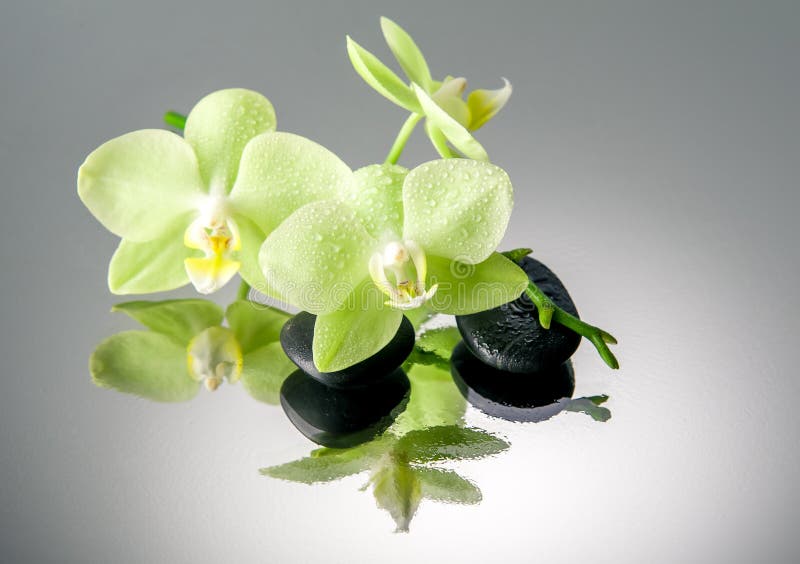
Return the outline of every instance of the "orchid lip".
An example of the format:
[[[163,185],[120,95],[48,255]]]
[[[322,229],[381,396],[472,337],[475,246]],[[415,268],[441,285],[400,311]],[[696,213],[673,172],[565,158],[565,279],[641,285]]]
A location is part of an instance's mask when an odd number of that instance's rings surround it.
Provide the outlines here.
[[[427,270],[427,263],[424,251],[414,241],[407,240],[402,242],[394,241],[386,245],[382,251],[373,254],[369,262],[369,270],[371,278],[378,288],[390,299],[384,303],[396,309],[405,310],[415,309],[431,299],[438,289],[437,283],[428,290],[425,282]]]
[[[192,257],[185,259],[184,264],[191,282],[200,293],[209,294],[218,290],[231,280],[240,269],[241,263],[232,258],[233,253],[241,249],[241,238],[235,221],[228,214],[225,199],[212,197],[201,206],[200,215],[189,225],[184,234],[184,244],[189,248],[204,251],[205,257]]]

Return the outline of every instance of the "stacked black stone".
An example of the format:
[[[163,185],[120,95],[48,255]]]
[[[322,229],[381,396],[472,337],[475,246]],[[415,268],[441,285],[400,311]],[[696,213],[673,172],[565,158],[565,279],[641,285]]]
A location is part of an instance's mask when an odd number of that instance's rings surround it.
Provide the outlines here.
[[[579,346],[580,336],[554,322],[548,330],[539,324],[537,308],[524,293],[520,298],[503,306],[482,312],[455,318],[464,343],[456,346],[451,359],[451,368],[455,382],[467,400],[481,410],[495,416],[511,420],[535,421],[550,418],[552,410],[558,411],[559,400],[571,397],[574,392],[574,373],[569,359]],[[576,307],[563,284],[549,268],[532,258],[526,256],[519,263],[528,276],[556,305],[572,315],[578,316]]]
[[[394,339],[375,355],[345,370],[327,373],[318,371],[313,362],[312,344],[316,316],[302,311],[285,323],[281,333],[281,344],[287,356],[300,368],[287,378],[281,389],[281,404],[289,419],[303,435],[318,444],[334,448],[347,448],[368,441],[385,430],[405,407],[410,391],[410,382],[400,367],[412,351],[415,339],[415,331],[405,316]]]

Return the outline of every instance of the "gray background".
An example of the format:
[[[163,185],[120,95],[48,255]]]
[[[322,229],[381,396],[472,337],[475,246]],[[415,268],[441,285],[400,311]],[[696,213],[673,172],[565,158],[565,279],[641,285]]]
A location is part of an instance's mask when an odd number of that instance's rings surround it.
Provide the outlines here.
[[[2,387],[0,396],[0,561],[16,562],[411,561],[787,562],[799,560],[797,462],[798,178],[800,174],[800,5],[796,2],[294,2],[3,2],[0,11],[0,205]],[[617,334],[622,370],[609,372],[585,343],[576,356],[577,396],[608,392],[613,419],[602,426],[574,413],[535,426],[504,423],[470,412],[470,422],[508,437],[512,450],[492,460],[467,463],[462,470],[482,488],[485,502],[475,508],[424,503],[408,535],[392,535],[393,525],[356,478],[318,488],[287,484],[258,476],[257,468],[296,459],[312,449],[276,408],[260,405],[230,386],[182,406],[157,405],[95,388],[88,379],[87,358],[97,341],[132,324],[107,312],[115,300],[105,285],[107,262],[117,242],[84,210],[75,193],[75,172],[85,156],[104,140],[134,129],[159,126],[165,108],[188,110],[200,96],[221,87],[244,86],[264,92],[276,106],[280,129],[300,133],[329,147],[353,167],[382,160],[405,115],[362,83],[349,66],[344,47],[345,32],[388,61],[377,23],[382,13],[405,25],[421,45],[436,75],[464,75],[473,87],[496,87],[505,75],[516,87],[509,106],[477,136],[515,183],[517,203],[505,246],[530,246],[564,279],[584,316]],[[410,165],[435,157],[419,133],[401,162]]]

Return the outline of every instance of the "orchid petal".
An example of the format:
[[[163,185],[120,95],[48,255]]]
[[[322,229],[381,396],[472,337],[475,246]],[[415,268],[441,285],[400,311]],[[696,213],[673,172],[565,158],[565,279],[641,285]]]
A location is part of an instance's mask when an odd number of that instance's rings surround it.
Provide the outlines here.
[[[196,396],[200,385],[191,378],[187,370],[186,357],[186,349],[169,336],[149,331],[126,331],[112,336],[100,343],[91,356],[89,364],[93,381],[99,386],[161,402],[177,402],[189,400]]]
[[[377,239],[381,240],[389,238],[396,239],[402,235],[403,215],[403,208],[402,189],[404,180],[409,170],[397,165],[385,164],[368,165],[355,171],[349,192],[343,199],[357,214],[367,231]]]
[[[313,201],[338,198],[352,180],[352,173],[348,166],[326,148],[301,136],[283,132],[263,134],[253,139],[244,150],[238,177],[230,196],[231,201],[237,212],[246,216],[268,234],[296,209]]]
[[[489,161],[488,155],[482,146],[469,132],[466,128],[441,107],[418,85],[412,84],[413,89],[426,116],[437,128],[441,130],[451,143],[466,156],[472,159],[483,161]]]
[[[510,216],[513,204],[512,186],[506,173],[496,165],[465,159],[447,159],[427,162],[417,167],[406,176],[403,190],[404,212],[404,238],[412,240],[422,247],[426,253],[474,264],[485,260],[497,247],[504,235]]]
[[[271,103],[259,93],[249,90],[236,88],[217,91],[210,94],[199,101],[188,115],[184,132],[185,138],[194,149],[198,159],[201,176],[210,192],[215,195],[223,195],[229,193],[236,178],[243,150],[252,138],[262,133],[275,130],[276,124],[275,113]]]
[[[512,93],[512,87],[509,81],[503,78],[504,84],[502,88],[495,90],[474,90],[468,96],[467,102],[470,112],[470,121],[468,129],[475,130],[482,126],[499,112],[508,101]]]
[[[313,357],[315,366],[322,372],[331,372],[345,369],[374,355],[387,345],[396,335],[403,317],[401,312],[384,305],[385,295],[375,287],[370,278],[366,278],[362,283],[357,286],[340,309],[317,317],[314,329],[313,346]]]
[[[288,313],[260,304],[246,300],[239,300],[232,303],[226,311],[225,316],[231,329],[234,333],[241,346],[242,350],[245,355],[257,349],[279,340],[281,330],[285,322],[291,317]]]
[[[289,217],[274,231],[268,236],[261,249],[259,262],[269,286],[278,291],[282,299],[295,306],[317,315],[335,311],[345,301],[356,286],[367,275],[369,259],[377,243],[362,226],[354,211],[341,202],[329,200],[312,203],[302,207]]]
[[[181,219],[176,220],[171,229],[158,238],[147,242],[133,242],[123,238],[110,262],[108,274],[109,289],[115,294],[141,294],[166,291],[186,285],[189,280],[182,261],[196,253],[183,245],[182,236],[190,216],[186,215]]]
[[[176,299],[156,302],[148,301],[134,301],[117,304],[112,308],[112,312],[122,312],[134,319],[151,330],[173,337],[181,344],[187,345],[194,336],[208,327],[221,325],[224,315],[220,306],[210,301],[202,299]]]
[[[206,295],[217,291],[233,278],[239,270],[241,265],[239,261],[233,260],[221,255],[200,258],[196,257],[185,258],[184,263],[186,271],[191,282],[199,293]]]
[[[438,285],[438,290],[429,303],[432,308],[441,313],[456,315],[466,315],[494,308],[519,298],[528,284],[528,278],[524,271],[517,265],[499,253],[493,253],[488,259],[478,264],[466,264],[436,256],[428,256],[429,280]]]
[[[429,92],[432,86],[432,77],[426,61],[421,51],[409,34],[393,21],[385,17],[381,17],[380,22],[384,37],[389,47],[403,70],[410,80],[419,84]]]
[[[139,130],[113,139],[103,144],[89,155],[78,171],[78,194],[88,209],[108,230],[130,241],[142,242],[155,239],[171,227],[175,218],[194,208],[203,191],[197,160],[191,146],[174,133],[162,130]]]
[[[279,342],[274,342],[244,355],[243,366],[241,377],[241,382],[247,392],[255,399],[264,403],[276,405],[280,400],[280,390],[284,380],[297,369],[296,365],[288,359]]]
[[[348,36],[347,41],[347,51],[352,64],[357,73],[375,90],[394,103],[414,113],[421,113],[420,104],[408,85],[371,53],[362,47]]]

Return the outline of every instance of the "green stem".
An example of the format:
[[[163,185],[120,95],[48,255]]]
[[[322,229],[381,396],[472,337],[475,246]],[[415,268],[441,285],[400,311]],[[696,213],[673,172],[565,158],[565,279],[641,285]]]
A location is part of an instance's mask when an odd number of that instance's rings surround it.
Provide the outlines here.
[[[187,117],[175,111],[167,111],[163,117],[163,121],[168,125],[182,131],[185,127]]]
[[[533,282],[529,282],[526,294],[536,306],[539,313],[539,322],[543,328],[549,329],[552,320],[586,338],[591,341],[606,364],[613,369],[619,368],[619,363],[606,344],[616,344],[617,340],[611,335],[603,330],[586,323],[555,305]]]
[[[249,284],[243,280],[241,280],[240,285],[237,292],[237,300],[248,300],[251,288]]]
[[[422,117],[422,114],[412,113],[403,124],[385,160],[385,164],[396,164],[400,157],[411,134]]]

